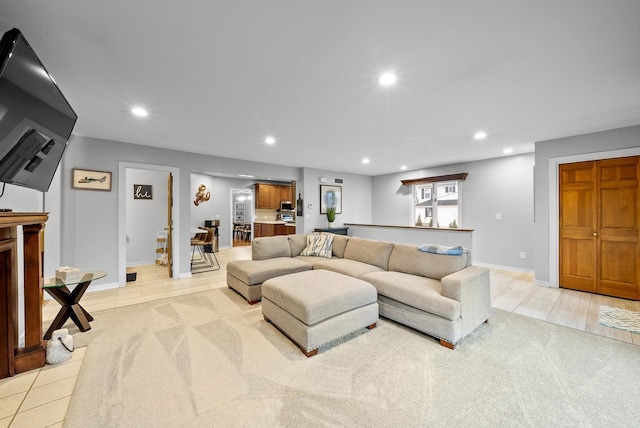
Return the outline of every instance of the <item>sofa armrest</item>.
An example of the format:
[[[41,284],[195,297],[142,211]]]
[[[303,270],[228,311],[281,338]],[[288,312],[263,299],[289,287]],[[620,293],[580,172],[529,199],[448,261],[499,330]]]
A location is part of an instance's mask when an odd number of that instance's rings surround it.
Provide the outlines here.
[[[463,322],[463,337],[489,318],[491,314],[491,296],[489,270],[486,268],[474,266],[470,266],[446,276],[442,278],[441,282],[442,286],[442,295],[446,297],[460,302],[460,311]]]

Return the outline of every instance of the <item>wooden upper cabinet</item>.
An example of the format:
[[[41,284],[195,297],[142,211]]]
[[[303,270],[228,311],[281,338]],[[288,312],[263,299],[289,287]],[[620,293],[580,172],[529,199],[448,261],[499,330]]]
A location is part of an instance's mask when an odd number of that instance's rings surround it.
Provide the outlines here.
[[[255,184],[256,193],[256,209],[273,209],[274,191],[275,191],[274,186],[266,184]]]
[[[281,186],[280,189],[280,197],[281,201],[288,201],[293,203],[292,191],[292,187],[290,186]]]
[[[291,186],[283,186],[268,184],[257,183],[255,186],[256,190],[256,209],[280,209],[280,202],[285,200],[290,201],[292,200],[292,190]]]

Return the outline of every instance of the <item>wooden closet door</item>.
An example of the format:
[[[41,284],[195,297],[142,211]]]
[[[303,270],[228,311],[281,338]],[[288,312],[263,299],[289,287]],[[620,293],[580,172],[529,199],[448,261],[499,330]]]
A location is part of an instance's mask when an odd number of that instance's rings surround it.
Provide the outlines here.
[[[640,176],[639,156],[560,165],[560,287],[631,299],[640,300],[639,244],[640,240],[640,190],[638,183]]]
[[[598,287],[598,293],[636,300],[640,299],[638,263],[639,255],[640,207],[638,181],[640,175],[638,157],[630,157],[597,161],[599,215],[597,219],[598,229],[597,233],[598,273],[597,283]]]
[[[595,195],[596,170],[593,161],[560,165],[559,171],[560,185],[560,199],[559,203],[560,217],[559,221],[560,231],[560,287],[590,292],[596,292],[596,207]]]

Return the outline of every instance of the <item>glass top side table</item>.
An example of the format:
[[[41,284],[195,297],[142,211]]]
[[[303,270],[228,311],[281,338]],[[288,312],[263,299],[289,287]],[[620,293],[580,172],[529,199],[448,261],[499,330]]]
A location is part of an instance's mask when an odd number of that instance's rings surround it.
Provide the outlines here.
[[[43,288],[62,306],[51,325],[43,337],[46,340],[50,339],[53,331],[62,328],[70,317],[82,332],[92,329],[88,322],[93,321],[93,317],[78,303],[93,280],[102,278],[106,276],[106,272],[102,271],[83,271],[76,278],[64,280],[54,277],[44,278]],[[66,287],[76,285],[72,291]]]

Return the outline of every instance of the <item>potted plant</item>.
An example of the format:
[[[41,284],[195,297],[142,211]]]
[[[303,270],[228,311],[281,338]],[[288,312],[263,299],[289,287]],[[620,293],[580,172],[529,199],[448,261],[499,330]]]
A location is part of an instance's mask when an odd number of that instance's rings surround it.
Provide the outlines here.
[[[335,220],[336,214],[336,208],[334,207],[328,207],[327,210],[326,214],[328,222],[328,227],[331,228],[333,227],[333,224]]]

